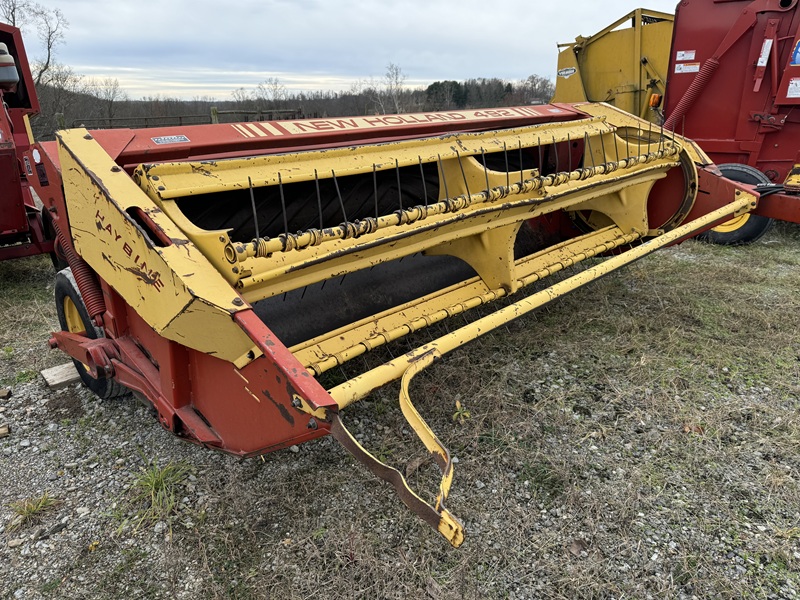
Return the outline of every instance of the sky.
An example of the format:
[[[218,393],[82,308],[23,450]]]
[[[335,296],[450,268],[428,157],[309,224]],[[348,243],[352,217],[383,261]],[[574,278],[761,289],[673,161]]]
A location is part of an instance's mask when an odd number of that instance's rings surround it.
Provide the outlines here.
[[[356,80],[382,79],[389,62],[400,66],[410,87],[425,86],[436,80],[492,77],[518,81],[534,73],[555,80],[557,43],[572,41],[578,35],[590,36],[640,5],[638,0],[567,0],[542,2],[533,0],[410,0],[390,2],[359,0],[237,0],[226,2],[203,0],[115,0],[107,3],[96,0],[37,0],[46,7],[61,9],[69,23],[64,44],[57,48],[57,60],[89,78],[116,78],[131,99],[160,95],[185,99],[208,97],[226,100],[236,88],[252,89],[267,78],[276,78],[291,92],[314,90],[348,90]],[[43,54],[34,32],[23,29],[28,53],[35,58]],[[649,0],[646,8],[673,13],[678,0]]]

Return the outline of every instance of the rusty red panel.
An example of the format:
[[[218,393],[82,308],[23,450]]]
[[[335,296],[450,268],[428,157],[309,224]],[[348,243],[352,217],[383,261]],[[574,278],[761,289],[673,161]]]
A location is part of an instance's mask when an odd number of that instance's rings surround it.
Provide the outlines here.
[[[250,156],[269,153],[337,147],[347,144],[373,143],[446,134],[452,131],[479,131],[577,119],[586,116],[567,105],[542,105],[491,109],[316,119],[153,128],[145,130],[98,130],[91,133],[102,147],[121,165],[135,165],[157,161]]]
[[[328,435],[329,425],[292,406],[293,395],[297,394],[316,406],[337,407],[331,397],[251,311],[243,311],[236,320],[258,343],[264,354],[240,370],[230,363],[188,348],[159,336],[104,283],[108,311],[104,318],[115,331],[124,363],[115,362],[121,381],[146,393],[158,411],[161,423],[167,428],[187,439],[241,456],[260,454]]]
[[[671,50],[665,109],[670,128],[696,141],[717,164],[732,163],[748,164],[764,172],[772,181],[782,182],[798,157],[800,134],[800,114],[785,97],[794,76],[800,98],[800,64],[793,64],[800,36],[800,5],[774,0],[725,2],[702,0],[685,0],[677,6],[673,43]],[[682,116],[681,100],[696,95]]]
[[[759,202],[758,208],[753,213],[767,217],[795,223],[800,223],[800,196],[783,194],[774,194],[762,198]]]

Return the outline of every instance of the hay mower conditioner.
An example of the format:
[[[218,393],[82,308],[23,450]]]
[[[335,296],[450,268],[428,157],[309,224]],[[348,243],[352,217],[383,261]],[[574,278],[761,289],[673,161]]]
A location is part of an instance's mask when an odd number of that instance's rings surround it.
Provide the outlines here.
[[[129,389],[151,402],[163,427],[188,440],[240,456],[256,456],[330,434],[371,471],[391,484],[407,506],[456,546],[463,542],[463,525],[445,507],[454,471],[450,456],[409,400],[408,387],[413,376],[448,352],[560,296],[652,252],[757,207],[757,195],[721,177],[696,145],[604,104],[582,104],[403,115],[109,131],[68,130],[58,133],[57,147],[41,148],[49,183],[40,190],[59,237],[59,246],[70,267],[57,275],[56,298],[62,329],[50,341],[73,358],[85,384],[103,398]],[[400,380],[402,412],[443,473],[437,496],[431,503],[410,489],[402,474],[370,454],[344,427],[343,410],[389,382]],[[482,309],[481,316],[427,343],[419,342],[416,331],[496,301],[497,310]],[[347,379],[325,390],[323,373],[348,371]],[[549,277],[583,261],[588,265],[568,276]]]

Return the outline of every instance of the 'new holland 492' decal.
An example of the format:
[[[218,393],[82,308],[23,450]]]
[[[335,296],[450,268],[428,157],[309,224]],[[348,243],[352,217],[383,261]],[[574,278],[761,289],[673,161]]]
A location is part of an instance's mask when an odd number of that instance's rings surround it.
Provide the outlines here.
[[[557,107],[545,105],[536,108],[522,107],[480,110],[406,114],[324,119],[271,122],[239,123],[230,125],[239,133],[247,138],[305,134],[329,131],[343,131],[363,129],[388,128],[420,124],[479,121],[489,119],[517,119],[521,117],[538,117],[548,114],[564,114],[564,110]]]

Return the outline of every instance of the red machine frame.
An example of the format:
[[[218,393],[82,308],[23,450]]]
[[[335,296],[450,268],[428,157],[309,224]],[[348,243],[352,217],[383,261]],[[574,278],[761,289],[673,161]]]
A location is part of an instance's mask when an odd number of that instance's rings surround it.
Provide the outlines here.
[[[800,164],[800,12],[797,0],[685,0],[677,6],[665,103],[666,129],[685,135],[697,142],[716,164],[739,163],[756,168],[777,184],[783,183],[795,165]],[[800,207],[795,196],[775,194],[763,198],[754,214],[800,223]]]
[[[0,180],[3,192],[0,198],[0,260],[53,252],[54,248],[52,231],[47,218],[36,205],[31,190],[31,185],[49,185],[42,162],[34,159],[40,155],[40,151],[33,152],[33,141],[28,121],[29,117],[39,114],[40,107],[21,34],[18,28],[0,23],[0,42],[5,43],[11,55],[15,59],[20,81],[14,91],[0,90],[0,98],[5,108],[0,113]]]

